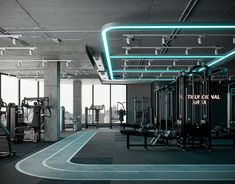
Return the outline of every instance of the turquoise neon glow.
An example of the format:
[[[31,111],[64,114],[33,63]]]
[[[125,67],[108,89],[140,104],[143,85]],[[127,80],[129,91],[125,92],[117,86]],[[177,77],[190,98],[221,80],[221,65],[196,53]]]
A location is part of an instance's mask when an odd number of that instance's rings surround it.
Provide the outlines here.
[[[111,80],[115,79],[114,78],[113,75],[111,58],[112,60],[114,56],[110,56],[109,46],[108,45],[107,34],[109,31],[116,30],[131,30],[140,31],[147,30],[145,31],[158,30],[164,30],[181,29],[188,30],[192,29],[194,30],[207,29],[211,30],[222,29],[220,30],[226,29],[224,30],[231,29],[235,29],[235,25],[131,25],[127,26],[123,25],[120,26],[116,25],[118,26],[113,26],[107,27],[103,29],[101,34],[104,48],[106,61],[108,66],[108,71],[110,79]],[[223,56],[217,60],[213,61],[214,62],[210,64],[213,65],[220,62],[224,59],[228,57],[227,56],[228,55]],[[194,59],[204,58],[202,57],[204,56],[196,56],[198,57],[194,57]],[[135,60],[138,56],[133,56]],[[184,56],[184,58],[190,57],[192,56]],[[212,58],[216,58],[221,56],[215,56]],[[178,57],[174,58],[171,59],[177,59]],[[126,57],[125,55],[125,59],[129,59]],[[153,57],[157,57],[155,56],[150,56]],[[120,59],[122,58],[118,58],[116,59]],[[142,57],[141,57],[142,59],[144,58]]]
[[[172,56],[168,55],[170,56],[164,55],[165,56],[161,55],[154,55],[150,56],[142,55],[144,56],[138,55],[133,56],[129,55],[123,55],[121,56],[110,56],[110,59],[208,59],[221,58],[224,56],[215,55],[207,56],[209,55],[203,56],[194,56],[196,55],[189,56],[181,55],[183,56],[175,55],[177,56],[173,55]]]
[[[113,73],[178,73],[182,72],[182,70],[113,70]],[[186,69],[185,71],[187,71]]]
[[[227,58],[235,54],[235,51],[233,51],[223,57],[219,59],[215,60],[211,62],[209,62],[208,66],[210,67],[214,65]]]
[[[108,65],[108,71],[110,79],[111,80],[113,80],[113,76],[112,67],[110,56],[108,44],[107,39],[106,32],[108,32],[103,30],[102,33],[102,38],[104,46],[105,51],[106,61]]]
[[[123,81],[172,81],[176,79],[170,78],[159,78],[161,79],[153,78],[127,78],[120,80]]]
[[[208,66],[211,67],[216,64],[217,64],[223,60],[229,57],[230,57],[235,54],[235,50],[233,50],[233,51],[227,54],[221,58],[219,59],[214,60],[210,62],[209,62]],[[200,70],[199,68],[199,72],[203,71],[205,68],[201,68]]]
[[[235,25],[150,25],[138,25],[140,26],[134,25],[130,25],[132,26],[114,26],[105,28],[102,32],[106,32],[105,33],[112,30],[130,30],[132,29],[137,30],[141,30],[141,31],[145,29],[147,30],[160,29],[160,30],[163,29],[235,29]]]

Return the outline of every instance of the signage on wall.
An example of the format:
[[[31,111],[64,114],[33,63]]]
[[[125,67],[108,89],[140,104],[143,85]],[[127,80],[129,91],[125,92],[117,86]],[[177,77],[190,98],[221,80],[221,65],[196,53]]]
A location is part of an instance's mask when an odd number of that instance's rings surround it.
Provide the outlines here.
[[[203,105],[207,104],[207,99],[208,101],[210,97],[211,100],[218,100],[222,99],[220,97],[220,95],[209,95],[211,96],[207,95],[187,95],[187,99],[190,100],[192,100],[192,104],[197,105]]]

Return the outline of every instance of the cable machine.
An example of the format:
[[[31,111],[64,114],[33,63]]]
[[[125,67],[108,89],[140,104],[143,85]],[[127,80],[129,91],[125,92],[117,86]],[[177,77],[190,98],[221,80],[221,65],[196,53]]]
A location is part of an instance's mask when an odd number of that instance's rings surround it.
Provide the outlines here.
[[[140,101],[139,99],[138,101],[137,97],[134,97],[133,100],[133,108],[134,106],[133,115],[134,119],[133,119],[135,124],[137,125],[152,124],[152,109],[151,107],[147,107],[146,105],[147,101],[147,98],[143,96]]]
[[[175,82],[173,82],[166,85],[165,85],[161,88],[156,89],[156,101],[157,99],[156,108],[156,119],[157,117],[156,125],[159,130],[163,130],[167,131],[168,130],[172,130],[174,127],[174,123],[176,120],[176,112],[175,114],[176,107],[175,109],[176,104],[175,99],[176,99],[175,86]]]
[[[198,66],[193,67],[189,72],[181,74],[177,80],[178,107],[177,120],[176,127],[177,125],[177,137],[178,137],[177,141],[178,145],[184,149],[191,147],[205,147],[211,150],[211,92],[210,88],[211,80],[211,74],[209,74],[209,68],[206,66],[196,65]],[[202,72],[197,70],[201,68],[205,68]]]
[[[103,110],[105,114],[105,105],[92,105],[88,108],[89,107],[85,107],[85,128],[88,128],[88,126],[96,126],[97,129],[99,126],[100,115],[100,111]],[[90,117],[90,116],[89,112],[93,112],[91,113],[95,112],[95,120],[96,124],[92,123],[89,123],[88,121],[88,117]],[[93,120],[92,121],[93,123]]]

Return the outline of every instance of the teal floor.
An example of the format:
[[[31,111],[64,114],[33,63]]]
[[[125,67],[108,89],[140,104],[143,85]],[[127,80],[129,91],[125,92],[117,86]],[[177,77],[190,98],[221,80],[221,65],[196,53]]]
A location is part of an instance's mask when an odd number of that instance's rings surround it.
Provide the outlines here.
[[[23,159],[16,164],[16,169],[22,173],[32,176],[42,178],[58,180],[89,180],[124,181],[235,181],[235,165],[233,162],[229,163],[217,162],[212,163],[208,162],[201,162],[197,163],[193,162],[173,163],[144,163],[122,163],[117,161],[110,164],[108,160],[107,163],[91,163],[83,163],[76,163],[72,160],[75,156],[80,154],[89,145],[89,141],[92,142],[101,134],[106,135],[107,133],[101,129],[97,132],[96,130],[88,131],[82,131],[74,134],[50,146]],[[119,153],[119,158],[126,156]],[[177,152],[184,154],[181,150],[177,150]],[[92,153],[97,157],[96,152]],[[140,150],[145,152],[150,150]],[[112,133],[116,135],[116,132]]]

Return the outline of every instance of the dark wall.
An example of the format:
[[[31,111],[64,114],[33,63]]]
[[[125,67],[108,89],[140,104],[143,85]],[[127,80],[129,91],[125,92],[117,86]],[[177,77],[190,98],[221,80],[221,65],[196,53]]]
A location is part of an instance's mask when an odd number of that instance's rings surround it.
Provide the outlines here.
[[[225,85],[220,84],[217,82],[212,82],[211,87],[211,91],[212,95],[220,95],[220,100],[212,100],[212,104],[211,108],[212,112],[211,119],[212,117],[212,128],[215,126],[220,126],[223,122],[226,126],[227,120],[227,86]]]
[[[145,98],[145,107],[150,107],[151,105],[152,98],[151,97],[151,84],[128,84],[127,87],[127,123],[135,123],[134,120],[134,106],[133,108],[134,101],[134,97],[137,97],[137,100],[141,100],[144,96]]]

